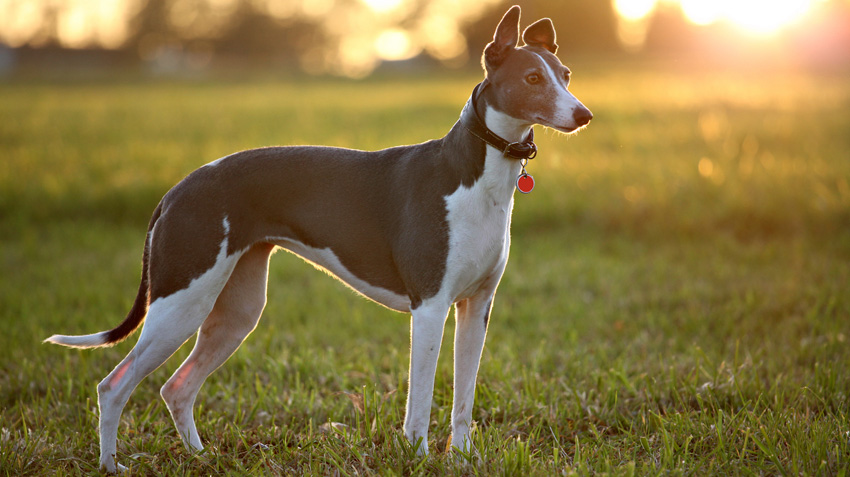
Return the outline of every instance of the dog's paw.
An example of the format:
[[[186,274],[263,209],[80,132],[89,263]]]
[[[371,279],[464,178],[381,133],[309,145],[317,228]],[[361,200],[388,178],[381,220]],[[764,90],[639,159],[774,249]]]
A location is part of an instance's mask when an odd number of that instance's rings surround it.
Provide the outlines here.
[[[123,465],[118,463],[113,459],[112,461],[102,462],[100,468],[105,471],[109,474],[125,474],[129,473],[129,468]]]

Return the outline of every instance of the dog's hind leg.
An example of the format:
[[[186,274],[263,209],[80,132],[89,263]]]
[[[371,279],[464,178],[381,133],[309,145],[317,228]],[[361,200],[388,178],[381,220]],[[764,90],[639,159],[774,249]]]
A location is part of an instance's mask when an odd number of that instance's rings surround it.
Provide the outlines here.
[[[221,291],[240,257],[239,253],[227,256],[223,246],[222,251],[213,267],[191,282],[188,287],[167,296],[156,299],[150,306],[139,340],[134,348],[124,359],[98,386],[98,400],[100,411],[100,436],[101,448],[100,465],[108,471],[113,472],[124,469],[116,461],[117,432],[121,413],[134,389],[143,379],[161,365],[195,333],[210,313]]]
[[[257,325],[266,302],[266,296],[269,258],[274,246],[262,242],[254,246],[242,256],[217,300],[213,309],[201,327],[193,351],[161,389],[161,394],[171,414],[177,429],[187,448],[199,452],[203,447],[194,422],[193,408],[196,397],[206,378],[226,361],[236,350]]]

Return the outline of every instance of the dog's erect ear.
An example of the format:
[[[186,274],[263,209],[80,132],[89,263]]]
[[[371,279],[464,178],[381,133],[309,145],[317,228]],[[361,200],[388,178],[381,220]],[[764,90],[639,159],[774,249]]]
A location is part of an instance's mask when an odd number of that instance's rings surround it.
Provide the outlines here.
[[[557,52],[558,46],[556,43],[556,33],[552,21],[548,18],[544,18],[527,27],[523,33],[523,40],[527,45],[545,48],[554,54]]]
[[[484,50],[484,61],[485,67],[494,68],[498,66],[504,59],[509,52],[516,48],[519,37],[520,6],[514,5],[505,13],[496,30],[494,36],[493,41],[486,46]]]

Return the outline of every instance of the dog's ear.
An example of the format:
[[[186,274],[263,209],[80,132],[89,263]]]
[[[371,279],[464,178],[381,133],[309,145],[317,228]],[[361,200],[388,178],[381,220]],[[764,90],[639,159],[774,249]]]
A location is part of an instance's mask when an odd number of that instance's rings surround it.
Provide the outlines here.
[[[556,33],[552,21],[548,18],[544,18],[534,23],[526,28],[523,33],[523,40],[527,45],[545,48],[554,54],[557,52],[558,46],[556,43]]]
[[[516,48],[518,42],[519,34],[520,6],[514,5],[505,14],[496,29],[493,40],[485,47],[484,51],[483,60],[485,68],[494,68],[499,66],[509,52]]]

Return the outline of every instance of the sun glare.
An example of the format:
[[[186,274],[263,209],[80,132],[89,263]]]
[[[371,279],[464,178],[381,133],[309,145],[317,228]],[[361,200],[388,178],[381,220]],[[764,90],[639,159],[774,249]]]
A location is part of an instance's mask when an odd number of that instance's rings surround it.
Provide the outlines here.
[[[735,2],[726,0],[724,17],[739,26],[755,33],[771,33],[794,22],[805,14],[811,6],[811,0],[739,0]]]
[[[621,18],[631,22],[643,20],[651,14],[659,3],[678,5],[687,20],[696,25],[707,25],[720,21],[727,21],[743,29],[759,34],[771,33],[795,22],[809,11],[814,0],[614,0],[615,8]]]
[[[698,25],[707,25],[713,23],[719,19],[721,15],[722,7],[720,0],[715,1],[693,0],[680,0],[680,6],[685,17],[692,23]]]
[[[655,0],[614,0],[615,8],[621,17],[633,21],[642,19],[648,16],[655,8],[657,1]]]
[[[745,30],[758,34],[770,34],[797,21],[811,9],[814,0],[614,0],[614,6],[621,19],[630,22],[643,21],[652,13],[659,3],[678,5],[687,20],[695,25],[707,25],[720,21],[727,21]]]

